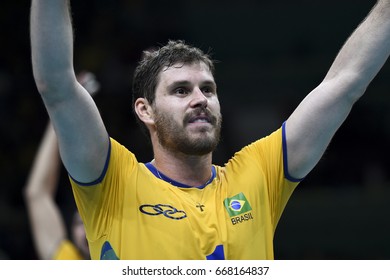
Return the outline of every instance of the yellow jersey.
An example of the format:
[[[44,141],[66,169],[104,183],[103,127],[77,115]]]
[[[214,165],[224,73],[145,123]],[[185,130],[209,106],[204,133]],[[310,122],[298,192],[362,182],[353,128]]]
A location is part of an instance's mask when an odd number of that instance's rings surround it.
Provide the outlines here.
[[[84,259],[80,252],[79,251],[75,246],[73,243],[68,240],[64,240],[57,249],[54,255],[53,259],[56,260],[82,260]]]
[[[80,184],[71,178],[72,187],[79,212],[84,222],[92,259],[181,260],[216,259],[273,259],[273,240],[276,227],[283,210],[298,181],[286,179],[283,155],[286,151],[283,129],[281,128],[271,134],[245,147],[234,155],[223,167],[213,165],[211,181],[198,188],[189,187],[169,179],[154,169],[152,165],[138,162],[134,154],[111,138],[109,156],[101,180],[92,184]]]

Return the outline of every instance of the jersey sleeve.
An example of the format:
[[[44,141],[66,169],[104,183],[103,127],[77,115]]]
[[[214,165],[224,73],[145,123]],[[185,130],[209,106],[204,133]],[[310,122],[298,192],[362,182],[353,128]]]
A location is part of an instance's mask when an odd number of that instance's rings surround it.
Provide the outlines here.
[[[273,223],[275,228],[289,199],[300,181],[295,179],[288,175],[287,168],[286,145],[284,145],[285,141],[284,126],[271,135],[259,141],[255,147],[258,151],[258,163],[267,181],[266,187],[267,187],[266,193],[268,194],[269,204],[271,209],[271,213],[273,213]]]
[[[115,219],[120,218],[123,207],[123,198],[125,191],[125,187],[122,180],[124,174],[133,172],[135,165],[137,161],[133,153],[110,137],[110,147],[108,156],[106,166],[100,180],[92,184],[82,184],[70,178],[73,192],[77,207],[84,224],[88,241],[93,242],[106,234],[108,229]]]
[[[244,191],[249,194],[250,199],[253,204],[269,217],[274,230],[289,199],[294,190],[299,183],[299,180],[292,180],[286,176],[285,168],[286,168],[284,153],[286,153],[283,136],[283,132],[284,126],[269,135],[250,144],[237,153],[233,157],[226,166],[227,173],[234,174],[239,180],[235,179],[235,185],[239,186],[240,190],[237,189],[236,192]]]

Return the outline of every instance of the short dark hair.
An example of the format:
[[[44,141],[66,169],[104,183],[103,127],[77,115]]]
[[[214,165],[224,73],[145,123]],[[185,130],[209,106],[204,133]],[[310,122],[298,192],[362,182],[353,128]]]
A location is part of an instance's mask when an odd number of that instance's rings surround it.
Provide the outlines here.
[[[143,52],[143,55],[135,70],[133,78],[132,93],[133,93],[132,98],[133,108],[136,99],[141,97],[146,99],[151,104],[153,104],[155,99],[155,92],[157,85],[160,72],[165,68],[173,65],[177,63],[190,64],[196,62],[202,62],[207,65],[213,75],[215,71],[214,62],[209,53],[205,53],[200,49],[190,45],[181,40],[169,40],[165,46],[152,50],[147,50]],[[137,118],[141,126],[145,128],[144,124]]]

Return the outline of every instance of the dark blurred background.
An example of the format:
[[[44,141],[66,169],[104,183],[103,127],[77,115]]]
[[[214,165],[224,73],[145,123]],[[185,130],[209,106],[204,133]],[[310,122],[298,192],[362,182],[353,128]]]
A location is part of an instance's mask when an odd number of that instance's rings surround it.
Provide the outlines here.
[[[149,161],[152,156],[144,137],[139,131],[131,110],[131,79],[136,62],[145,48],[166,43],[168,39],[183,39],[206,51],[210,49],[218,61],[216,78],[224,119],[222,141],[215,155],[215,163],[222,165],[241,147],[277,129],[299,103],[323,78],[342,44],[371,8],[376,1],[334,0],[321,1],[305,0],[276,2],[247,0],[237,1],[174,0],[170,1],[134,0],[85,0],[72,2],[75,30],[75,65],[77,71],[86,70],[95,73],[101,85],[101,90],[95,99],[111,135],[137,154],[139,161]],[[390,63],[387,63],[368,89],[366,94],[355,106],[349,118],[336,135],[323,159],[296,191],[288,204],[277,229],[275,240],[275,259],[390,259],[390,181],[389,143],[390,137]],[[29,16],[30,0],[3,0],[0,5],[0,124],[1,138],[0,169],[1,175],[0,200],[0,258],[17,259],[36,259],[22,195],[22,191],[48,119],[32,77],[29,40]],[[64,170],[57,198],[65,218],[74,206],[69,184]]]

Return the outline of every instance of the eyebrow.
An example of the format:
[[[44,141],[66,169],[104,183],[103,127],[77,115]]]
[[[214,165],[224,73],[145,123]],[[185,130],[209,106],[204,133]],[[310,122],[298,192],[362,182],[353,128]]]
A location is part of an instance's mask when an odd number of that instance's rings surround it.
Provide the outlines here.
[[[179,80],[174,82],[168,86],[168,89],[171,90],[175,89],[179,87],[187,87],[191,85],[192,83],[187,80]],[[216,88],[216,83],[212,80],[206,80],[201,83],[202,86],[210,86]]]

